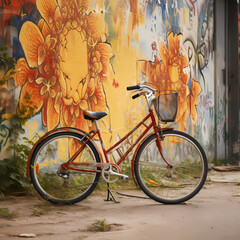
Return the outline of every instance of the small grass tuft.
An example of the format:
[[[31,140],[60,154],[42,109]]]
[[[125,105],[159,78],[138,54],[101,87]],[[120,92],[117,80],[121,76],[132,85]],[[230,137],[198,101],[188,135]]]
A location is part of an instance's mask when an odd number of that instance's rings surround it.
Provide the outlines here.
[[[41,209],[33,208],[32,214],[35,216],[40,216],[45,214],[46,212],[46,210],[45,209]]]
[[[36,208],[33,208],[32,215],[36,216],[40,216],[45,214],[51,210],[52,208],[53,207],[48,205],[46,206],[41,207],[43,206],[39,207],[41,208],[34,207]]]
[[[211,182],[212,181],[210,177],[207,177],[206,182]]]
[[[88,231],[95,232],[103,232],[110,231],[111,225],[106,223],[106,222],[105,218],[104,220],[98,220],[91,224],[91,226],[89,226]]]
[[[16,217],[17,215],[17,211],[11,211],[7,208],[0,208],[0,218],[12,219]]]

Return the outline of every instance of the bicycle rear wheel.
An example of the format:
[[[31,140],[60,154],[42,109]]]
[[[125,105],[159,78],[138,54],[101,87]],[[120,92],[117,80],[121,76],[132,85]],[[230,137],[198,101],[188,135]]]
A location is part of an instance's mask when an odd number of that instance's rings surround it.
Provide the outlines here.
[[[97,172],[87,172],[67,169],[63,171],[59,170],[61,165],[69,160],[72,155],[82,146],[82,142],[83,136],[79,134],[70,132],[58,132],[52,134],[39,143],[34,152],[30,164],[30,174],[31,182],[39,194],[45,199],[51,202],[56,203],[68,204],[75,203],[84,199],[90,195],[97,185],[101,174]],[[74,161],[74,163],[81,162],[95,163],[100,161],[97,151],[91,142],[89,141],[83,150]],[[79,169],[83,168],[85,169],[98,170],[96,166],[78,166]]]
[[[188,134],[174,130],[164,131],[163,134],[164,139],[161,143],[163,157],[174,167],[170,168],[164,161],[159,152],[156,142],[156,136],[154,133],[144,141],[137,154],[134,168],[136,179],[139,185],[145,194],[156,201],[167,204],[177,204],[188,200],[197,194],[203,186],[207,176],[207,170],[208,168],[207,159],[203,149],[197,141]]]

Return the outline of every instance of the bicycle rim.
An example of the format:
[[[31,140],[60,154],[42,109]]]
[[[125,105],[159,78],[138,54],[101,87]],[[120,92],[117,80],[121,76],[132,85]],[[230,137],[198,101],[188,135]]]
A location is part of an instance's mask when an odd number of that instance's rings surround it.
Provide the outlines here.
[[[61,165],[69,160],[70,158],[82,145],[81,140],[82,136],[74,133],[67,133],[58,133],[51,135],[42,142],[39,145],[36,149],[31,160],[30,173],[31,180],[36,190],[42,197],[51,202],[58,203],[74,203],[82,200],[88,196],[95,188],[99,180],[100,174],[73,170],[68,169],[63,171],[59,170]],[[83,150],[74,161],[74,163],[86,162],[91,163],[100,162],[98,155],[96,155],[96,150],[89,142]],[[81,168],[95,170],[98,169],[93,166],[77,166],[80,170]]]
[[[203,150],[197,141],[187,134],[172,130],[164,133],[164,139],[161,143],[163,156],[173,167],[171,168],[165,163],[160,154],[156,144],[156,136],[152,135],[144,142],[137,155],[135,169],[136,178],[141,188],[148,196],[157,201],[168,204],[174,204],[183,202],[191,198],[197,194],[202,187],[206,179],[207,173],[207,162],[205,154]]]

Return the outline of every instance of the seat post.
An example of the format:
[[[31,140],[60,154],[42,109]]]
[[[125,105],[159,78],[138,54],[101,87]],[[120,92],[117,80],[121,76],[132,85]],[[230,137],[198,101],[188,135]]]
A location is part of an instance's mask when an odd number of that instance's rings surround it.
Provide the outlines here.
[[[102,138],[98,122],[97,120],[94,120],[98,133],[99,139],[103,150],[106,161],[108,162],[108,159],[105,146]]]
[[[93,121],[95,122],[97,130],[100,131],[99,125],[97,120]]]

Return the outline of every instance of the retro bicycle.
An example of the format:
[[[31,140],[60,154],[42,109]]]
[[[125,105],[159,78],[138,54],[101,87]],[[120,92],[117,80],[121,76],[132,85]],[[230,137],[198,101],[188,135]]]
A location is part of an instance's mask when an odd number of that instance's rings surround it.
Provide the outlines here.
[[[107,115],[105,112],[98,112],[84,111],[84,118],[95,123],[96,129],[89,132],[86,132],[79,129],[67,127],[53,130],[45,134],[34,146],[29,156],[27,168],[27,176],[39,194],[45,199],[53,203],[72,204],[81,201],[90,195],[96,187],[102,175],[103,180],[109,184],[115,182],[120,179],[128,180],[128,176],[122,173],[120,165],[126,158],[131,151],[136,147],[131,164],[133,179],[148,197],[158,202],[166,204],[177,204],[188,200],[195,196],[202,188],[206,179],[208,166],[205,152],[198,142],[191,136],[183,132],[178,131],[171,128],[165,128],[161,127],[162,123],[170,122],[174,122],[177,112],[178,98],[178,94],[174,92],[161,92],[152,84],[144,82],[134,86],[127,87],[127,90],[135,90],[135,95],[131,97],[134,99],[140,96],[144,96],[148,107],[148,113],[144,119],[134,128],[114,145],[108,149],[105,148],[99,127],[98,120]],[[112,161],[109,156],[110,153],[118,148],[124,140],[133,134],[140,127],[144,129],[138,138],[120,158],[118,161]],[[103,152],[101,153],[94,138],[98,137]],[[155,109],[154,113],[153,105]]]

